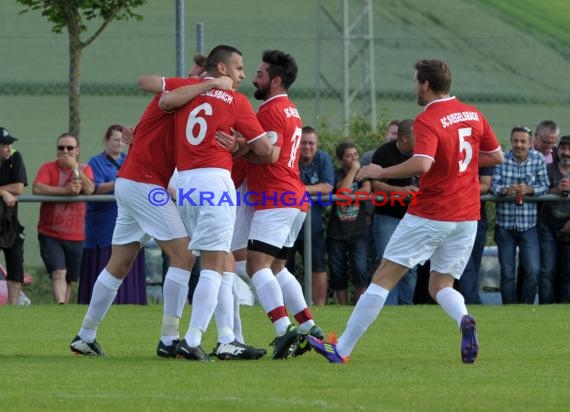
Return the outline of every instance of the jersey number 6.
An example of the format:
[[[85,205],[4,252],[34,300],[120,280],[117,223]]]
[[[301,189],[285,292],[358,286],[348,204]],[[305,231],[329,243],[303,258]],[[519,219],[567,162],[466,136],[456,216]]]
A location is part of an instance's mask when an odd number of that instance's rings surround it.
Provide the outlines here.
[[[192,110],[189,115],[186,127],[186,137],[189,143],[193,145],[199,145],[204,139],[206,135],[208,126],[206,121],[204,117],[198,115],[203,111],[205,116],[212,116],[212,106],[208,103],[203,103]],[[195,127],[196,129],[197,127],[196,134],[194,132]]]

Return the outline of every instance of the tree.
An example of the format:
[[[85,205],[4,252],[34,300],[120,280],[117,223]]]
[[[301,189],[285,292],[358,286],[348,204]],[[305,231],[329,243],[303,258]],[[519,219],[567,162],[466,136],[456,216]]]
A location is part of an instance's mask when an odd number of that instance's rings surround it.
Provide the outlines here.
[[[52,24],[52,33],[62,33],[63,29],[67,28],[69,43],[69,66],[68,89],[69,121],[69,133],[79,137],[80,127],[80,63],[83,49],[90,45],[104,30],[112,20],[127,20],[133,18],[141,22],[143,16],[134,13],[133,9],[145,3],[147,0],[15,0],[27,8],[19,13],[22,14],[32,10],[41,10],[41,14]],[[81,38],[81,34],[87,31],[86,21],[98,19],[103,22],[92,35],[84,41]]]

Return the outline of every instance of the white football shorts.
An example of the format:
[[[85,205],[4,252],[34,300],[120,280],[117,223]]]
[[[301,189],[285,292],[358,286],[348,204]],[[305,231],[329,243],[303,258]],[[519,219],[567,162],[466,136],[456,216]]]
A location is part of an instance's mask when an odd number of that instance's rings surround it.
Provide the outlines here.
[[[118,177],[115,183],[115,195],[118,207],[118,214],[113,233],[112,244],[122,245],[134,242],[146,243],[150,237],[165,241],[189,236],[174,202],[170,201],[166,191],[163,187],[152,184],[141,183]],[[157,205],[156,199],[163,198],[167,201],[162,205]],[[162,193],[163,197],[158,196]]]
[[[178,186],[178,207],[191,239],[189,247],[195,255],[199,255],[201,251],[224,251],[229,253],[235,224],[237,199],[234,185],[228,170],[217,168],[204,168],[192,170],[179,171]]]
[[[254,210],[249,235],[249,239],[263,242],[279,248],[288,247],[292,247],[302,226],[307,213],[295,208],[276,208],[274,209]]]
[[[393,234],[384,252],[384,258],[409,268],[412,268],[430,259],[430,270],[445,274],[449,274],[456,279],[460,278],[470,257],[476,233],[477,221],[452,222],[431,220],[406,213]]]

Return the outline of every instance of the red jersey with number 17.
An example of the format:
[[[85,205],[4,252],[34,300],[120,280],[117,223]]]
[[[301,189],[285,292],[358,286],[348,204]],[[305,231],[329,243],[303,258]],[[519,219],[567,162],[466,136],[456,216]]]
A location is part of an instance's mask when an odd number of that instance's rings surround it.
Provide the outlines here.
[[[485,117],[474,107],[460,102],[454,96],[430,102],[414,121],[415,144],[414,155],[428,157],[434,161],[431,169],[420,177],[420,192],[415,205],[409,205],[408,213],[429,219],[443,221],[463,221],[478,220],[480,216],[480,190],[478,174],[479,152],[493,152],[501,149],[496,136]]]
[[[124,178],[143,183],[155,184],[166,188],[175,168],[174,112],[164,112],[159,105],[161,94],[157,94],[147,106],[134,131],[135,141],[131,146],[127,156],[117,175]],[[170,91],[182,86],[195,83],[195,80],[184,78],[164,78],[163,91]]]
[[[256,210],[292,207],[307,211],[310,201],[304,201],[305,187],[299,176],[299,149],[302,130],[302,122],[296,107],[286,94],[281,94],[268,99],[260,105],[257,116],[273,145],[280,147],[280,154],[278,160],[272,164],[259,164],[249,163],[247,173],[248,189],[252,192],[256,192],[259,196],[253,195]]]
[[[212,89],[197,97],[176,111],[175,117],[176,139],[176,165],[179,172],[199,168],[221,168],[231,171],[233,162],[232,153],[219,145],[215,138],[216,131],[223,131],[231,134],[234,128],[249,142],[265,136],[265,132],[257,119],[250,103],[244,95],[236,91]]]

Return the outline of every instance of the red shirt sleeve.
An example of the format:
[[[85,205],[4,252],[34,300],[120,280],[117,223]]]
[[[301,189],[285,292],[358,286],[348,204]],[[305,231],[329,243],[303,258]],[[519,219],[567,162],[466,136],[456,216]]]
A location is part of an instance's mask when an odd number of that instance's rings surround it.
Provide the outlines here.
[[[251,105],[245,96],[240,95],[240,100],[238,103],[239,110],[238,117],[236,124],[236,128],[244,137],[246,141],[250,141],[265,134],[265,130],[260,124]]]

